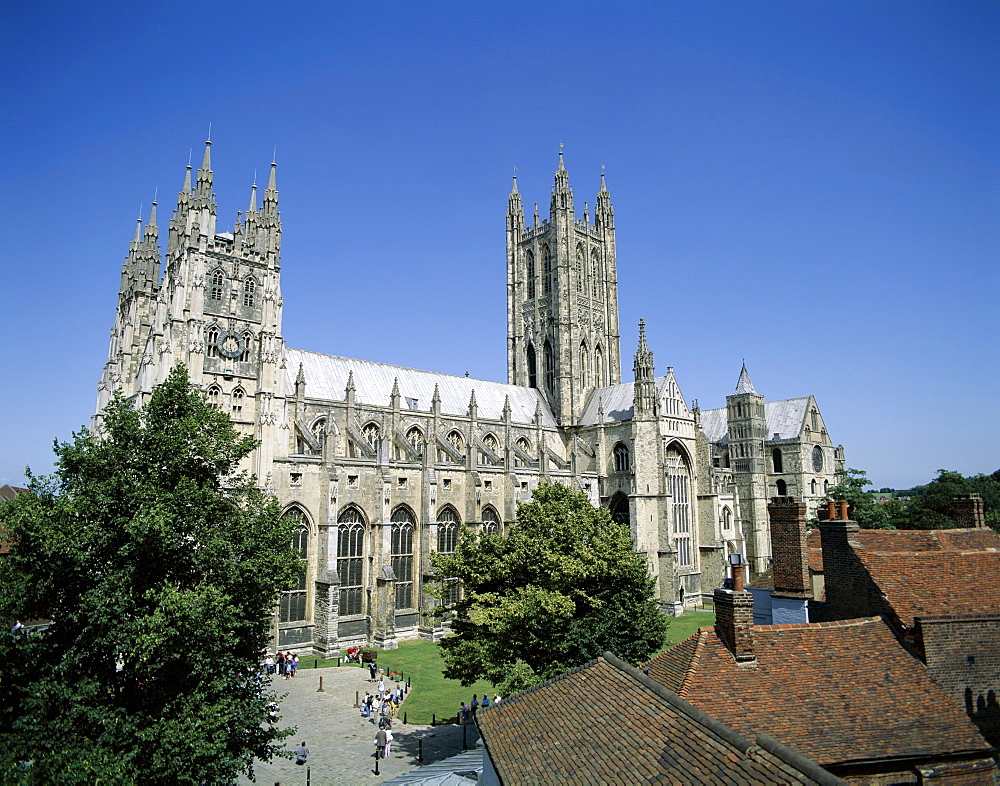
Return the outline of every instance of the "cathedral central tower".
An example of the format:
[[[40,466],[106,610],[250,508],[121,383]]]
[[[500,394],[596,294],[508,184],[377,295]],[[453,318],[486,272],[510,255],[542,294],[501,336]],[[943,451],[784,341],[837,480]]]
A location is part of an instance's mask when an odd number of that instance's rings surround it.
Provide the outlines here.
[[[560,424],[566,426],[578,423],[589,390],[621,383],[616,266],[613,209],[602,173],[592,225],[587,205],[580,220],[576,216],[568,176],[561,151],[547,219],[540,220],[536,202],[532,225],[527,226],[515,176],[509,200],[507,219],[508,318],[508,383],[540,389],[548,401]]]

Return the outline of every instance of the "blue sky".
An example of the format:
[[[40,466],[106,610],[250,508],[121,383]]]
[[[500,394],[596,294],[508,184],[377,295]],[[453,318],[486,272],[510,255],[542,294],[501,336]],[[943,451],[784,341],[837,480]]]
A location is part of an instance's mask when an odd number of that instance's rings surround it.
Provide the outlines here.
[[[120,270],[138,213],[157,193],[162,237],[192,148],[197,166],[210,122],[220,230],[245,209],[254,172],[263,180],[276,145],[283,229],[284,337],[292,347],[496,380],[506,379],[504,208],[514,165],[526,206],[538,200],[544,212],[561,141],[578,207],[594,198],[603,164],[616,213],[623,369],[629,381],[639,318],[644,318],[659,374],[672,365],[686,397],[715,408],[734,389],[744,357],[757,390],[772,400],[815,393],[832,437],[878,486],[904,487],[929,480],[939,468],[988,473],[1000,467],[1000,355],[997,326],[1000,236],[1000,4],[993,2],[693,2],[161,3],[3,2],[2,163],[0,170],[0,263],[3,275],[0,482],[21,483],[23,467],[50,472],[53,440],[66,440],[91,416],[116,304]]]

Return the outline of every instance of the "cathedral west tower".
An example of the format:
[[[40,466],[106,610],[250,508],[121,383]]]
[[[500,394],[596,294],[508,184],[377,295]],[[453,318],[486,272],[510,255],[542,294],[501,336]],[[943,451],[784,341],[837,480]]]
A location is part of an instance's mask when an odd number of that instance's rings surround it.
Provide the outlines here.
[[[507,213],[508,317],[508,383],[540,389],[561,425],[568,426],[579,423],[589,390],[621,383],[616,264],[614,232],[614,215],[603,174],[592,225],[586,205],[582,220],[576,217],[568,176],[561,151],[550,201],[549,218],[540,220],[536,203],[532,225],[527,226],[515,176]]]

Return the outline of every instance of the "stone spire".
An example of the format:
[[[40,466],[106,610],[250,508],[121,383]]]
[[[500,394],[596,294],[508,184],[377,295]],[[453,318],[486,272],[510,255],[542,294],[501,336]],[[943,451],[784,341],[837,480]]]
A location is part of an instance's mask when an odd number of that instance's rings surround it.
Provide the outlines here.
[[[205,144],[205,150],[201,167],[198,171],[196,190],[196,197],[210,202],[212,197],[213,175],[211,168],[211,159],[210,155],[211,141],[207,140]]]
[[[736,395],[749,394],[757,395],[748,373],[744,362],[734,394]]]
[[[647,344],[644,320],[639,320],[639,336],[638,347],[634,357],[634,373],[635,377],[634,396],[634,412],[636,417],[644,416],[648,417],[655,414],[655,385],[653,355]]]
[[[558,167],[555,173],[555,183],[553,189],[550,206],[550,213],[554,214],[556,210],[568,210],[571,214],[573,210],[572,193],[568,179],[568,173],[565,167],[562,150],[560,149]]]

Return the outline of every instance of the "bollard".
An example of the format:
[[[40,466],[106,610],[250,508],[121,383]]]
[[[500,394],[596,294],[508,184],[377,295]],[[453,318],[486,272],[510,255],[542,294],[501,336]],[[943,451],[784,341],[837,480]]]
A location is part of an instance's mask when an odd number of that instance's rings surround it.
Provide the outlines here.
[[[418,739],[418,762],[423,763],[423,734]]]
[[[341,667],[341,657],[338,657],[337,660],[337,664],[338,668]]]
[[[307,786],[310,786],[311,780],[311,767],[307,767],[307,778],[306,782]]]
[[[357,709],[360,705],[359,698],[359,691],[356,691],[356,696],[355,705],[354,705]]]
[[[436,715],[434,714],[432,714],[432,722],[431,724],[432,726],[436,725]]]
[[[404,712],[403,719],[403,723],[406,724],[407,724],[407,714],[408,713]]]
[[[410,687],[410,683],[409,678],[406,683],[406,689],[407,693],[409,692],[411,685]]]
[[[325,692],[323,685],[323,676],[321,675],[319,679],[319,687],[317,691],[318,692]]]
[[[316,658],[314,658],[314,664],[313,668],[316,669],[318,666],[318,657]]]
[[[468,750],[467,739],[467,726],[463,724],[462,729],[462,750]]]
[[[375,769],[374,773],[377,777],[380,774],[379,769],[380,750],[377,746],[374,754],[375,758]]]

